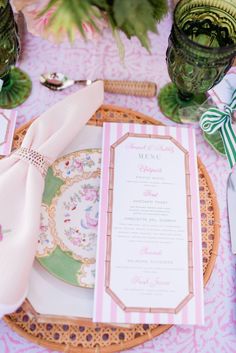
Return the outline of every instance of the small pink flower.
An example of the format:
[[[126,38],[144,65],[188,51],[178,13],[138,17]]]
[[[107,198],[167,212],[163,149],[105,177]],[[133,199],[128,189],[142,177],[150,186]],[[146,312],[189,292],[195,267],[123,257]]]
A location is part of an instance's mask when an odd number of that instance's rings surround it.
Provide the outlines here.
[[[97,228],[98,222],[99,221],[95,218],[92,218],[89,213],[86,213],[86,218],[87,226],[90,228]]]
[[[83,193],[82,195],[85,199],[87,201],[95,201],[97,198],[98,194],[97,190],[96,190],[92,188],[85,188]]]
[[[43,233],[47,231],[48,229],[48,227],[44,225],[41,224],[40,227],[40,232]]]
[[[72,244],[75,246],[80,246],[81,242],[81,239],[79,238],[75,238],[71,240]]]
[[[75,160],[74,163],[75,168],[80,172],[83,172],[83,163],[77,160]]]

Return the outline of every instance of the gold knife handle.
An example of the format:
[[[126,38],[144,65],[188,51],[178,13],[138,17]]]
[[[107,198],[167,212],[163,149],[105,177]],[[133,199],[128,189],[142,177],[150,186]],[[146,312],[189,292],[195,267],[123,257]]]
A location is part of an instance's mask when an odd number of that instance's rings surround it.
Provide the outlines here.
[[[104,88],[105,92],[135,96],[148,97],[152,97],[156,96],[156,94],[157,88],[155,83],[146,81],[145,82],[133,81],[108,80],[104,80]]]

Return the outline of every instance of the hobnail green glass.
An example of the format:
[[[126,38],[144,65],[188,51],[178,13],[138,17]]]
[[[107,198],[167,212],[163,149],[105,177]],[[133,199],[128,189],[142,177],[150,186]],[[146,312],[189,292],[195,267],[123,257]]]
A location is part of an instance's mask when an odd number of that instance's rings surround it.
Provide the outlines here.
[[[172,29],[169,39],[169,43],[166,56],[169,75],[173,83],[168,84],[161,89],[158,97],[159,105],[163,113],[172,120],[179,122],[190,122],[197,119],[196,111],[207,99],[205,93],[215,85],[220,82],[226,73],[232,65],[236,52],[236,0],[181,0],[177,5],[174,12]]]
[[[30,94],[32,85],[30,80],[27,74],[22,71],[18,68],[14,67],[16,63],[19,53],[19,44],[17,28],[14,17],[12,9],[8,0],[0,1],[0,78],[2,86],[0,93],[0,107],[7,109],[14,108],[24,102]]]

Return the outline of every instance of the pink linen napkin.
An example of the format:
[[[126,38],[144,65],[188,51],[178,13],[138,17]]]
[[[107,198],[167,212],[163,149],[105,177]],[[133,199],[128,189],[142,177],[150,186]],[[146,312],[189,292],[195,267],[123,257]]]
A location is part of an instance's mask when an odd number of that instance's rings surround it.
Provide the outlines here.
[[[44,186],[44,178],[48,167],[77,135],[80,130],[103,102],[103,81],[98,81],[68,97],[55,105],[32,123],[23,141],[21,148],[7,158],[0,160],[0,317],[17,309],[23,302],[27,294],[28,282],[30,273],[35,255],[39,228],[41,203]]]

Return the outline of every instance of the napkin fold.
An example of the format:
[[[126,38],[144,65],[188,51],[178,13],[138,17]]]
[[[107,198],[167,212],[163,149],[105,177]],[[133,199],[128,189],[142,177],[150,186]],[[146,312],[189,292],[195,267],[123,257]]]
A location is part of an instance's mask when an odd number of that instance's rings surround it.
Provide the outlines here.
[[[0,161],[0,317],[17,309],[22,303],[27,295],[28,281],[35,255],[39,230],[41,204],[44,187],[44,179],[48,167],[56,160],[58,156],[76,136],[80,130],[101,105],[103,101],[103,81],[97,81],[91,85],[73,94],[55,105],[33,122],[27,132],[20,149]]]

